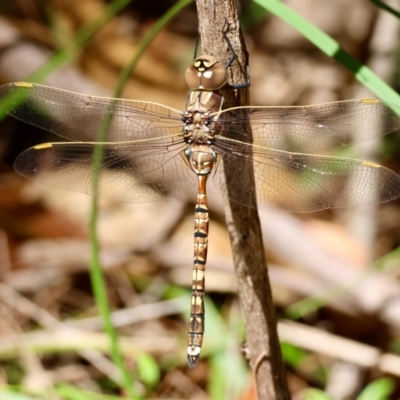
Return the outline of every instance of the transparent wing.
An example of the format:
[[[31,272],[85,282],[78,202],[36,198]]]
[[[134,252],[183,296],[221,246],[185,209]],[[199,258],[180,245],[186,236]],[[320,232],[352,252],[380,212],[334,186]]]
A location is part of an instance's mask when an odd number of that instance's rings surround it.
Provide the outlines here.
[[[107,133],[100,141],[115,142],[174,135],[182,131],[181,112],[156,103],[98,97],[80,94],[46,86],[28,83],[11,83],[0,86],[0,102],[1,108],[14,117],[28,123],[52,132],[62,137],[76,141],[99,141],[99,135],[107,122]]]
[[[239,159],[254,169],[258,208],[267,210],[278,209],[297,212],[308,212],[331,208],[367,205],[384,202],[400,197],[400,176],[387,168],[371,162],[353,159],[287,152],[248,145],[242,143],[220,138],[215,146],[222,160],[214,176],[214,183],[221,193],[225,191],[222,181],[223,168],[234,169],[235,192],[231,186],[228,197],[235,202],[252,207],[251,198],[246,181],[242,176],[242,172],[238,167]]]
[[[252,128],[254,144],[264,147],[287,151],[301,152],[315,154],[365,141],[382,136],[400,129],[400,105],[392,104],[376,100],[361,99],[298,107],[241,107],[224,110],[219,117],[216,129],[222,131],[221,135],[225,137],[235,137],[239,140],[248,121]]]
[[[36,146],[25,151],[16,159],[14,167],[18,173],[35,181],[54,187],[81,192],[111,201],[136,202],[144,202],[158,200],[172,194],[178,194],[188,189],[196,183],[196,178],[179,153],[187,146],[181,139],[174,142],[173,138],[162,138],[149,141],[126,143],[102,144],[78,142],[74,143],[49,143]],[[94,158],[100,155],[102,159],[97,168],[94,167]],[[93,189],[94,180],[98,178],[98,190]]]

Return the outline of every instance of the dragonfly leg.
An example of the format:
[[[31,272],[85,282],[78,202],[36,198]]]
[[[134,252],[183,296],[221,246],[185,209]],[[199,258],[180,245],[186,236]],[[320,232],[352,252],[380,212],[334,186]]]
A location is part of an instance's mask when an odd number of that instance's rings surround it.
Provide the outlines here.
[[[229,27],[229,23],[227,19],[225,18],[224,26],[223,27],[221,31],[222,34],[232,54],[230,58],[227,62],[225,68],[228,69],[236,58],[236,54],[230,41],[227,35],[227,32]],[[239,84],[235,85],[231,85],[232,88],[237,89],[241,89],[246,88],[250,86],[250,75],[249,66],[247,63],[246,70],[246,82]]]
[[[195,46],[193,61],[194,62],[195,58],[196,60],[198,48],[199,46],[200,37],[200,33],[198,30],[198,33]]]

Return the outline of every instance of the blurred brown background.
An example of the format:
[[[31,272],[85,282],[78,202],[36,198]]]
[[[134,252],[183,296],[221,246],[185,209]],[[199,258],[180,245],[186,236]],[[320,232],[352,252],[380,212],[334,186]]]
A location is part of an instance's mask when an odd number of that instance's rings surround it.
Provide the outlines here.
[[[335,294],[325,307],[309,313],[300,321],[323,333],[317,340],[311,335],[318,331],[300,332],[298,325],[282,324],[280,330],[283,339],[309,351],[305,362],[298,366],[288,365],[288,380],[294,396],[311,385],[326,389],[337,399],[352,399],[369,381],[382,376],[390,376],[397,380],[400,375],[399,343],[400,315],[399,259],[395,257],[383,265],[384,272],[370,272],[371,262],[394,250],[400,243],[400,202],[395,201],[380,206],[297,215],[261,212],[263,233],[277,308],[282,318],[288,306],[308,296],[329,294],[331,288],[344,283],[351,287],[345,294]],[[13,173],[12,163],[17,154],[32,145],[57,139],[53,135],[7,117],[1,124],[0,147],[0,358],[0,384],[21,381],[28,386],[45,388],[61,381],[100,391],[100,376],[115,377],[115,371],[100,354],[87,356],[56,353],[43,358],[32,350],[40,342],[69,344],[68,323],[78,329],[83,342],[97,343],[105,339],[97,322],[90,323],[89,317],[97,315],[88,276],[90,254],[87,228],[91,198],[82,194],[58,190],[29,182]],[[156,203],[135,204],[100,202],[99,231],[101,250],[112,307],[127,312],[118,326],[132,352],[139,348],[151,353],[161,365],[161,381],[151,394],[155,398],[166,396],[199,399],[207,399],[207,351],[197,369],[189,371],[186,366],[186,320],[178,313],[189,308],[189,302],[182,307],[160,302],[167,299],[170,284],[190,288],[193,246],[193,212],[195,197],[193,193]],[[239,3],[245,40],[250,54],[251,96],[253,105],[300,105],[374,96],[361,86],[347,70],[323,54],[293,29],[248,1]],[[103,0],[21,0],[0,4],[0,83],[26,80],[56,52],[68,45],[81,27],[104,12],[108,3]],[[78,51],[76,56],[45,78],[43,84],[78,92],[110,97],[121,70],[129,61],[142,37],[174,1],[158,0],[149,2],[133,1]],[[343,48],[371,68],[394,88],[398,88],[400,26],[397,19],[364,0],[286,0],[286,4],[337,40]],[[197,34],[196,5],[190,4],[158,35],[141,59],[124,90],[124,98],[153,101],[182,110],[187,90],[183,78],[184,71],[192,60]],[[209,184],[211,221],[206,287],[225,319],[229,319],[227,308],[232,307],[238,313],[233,269],[221,198]],[[351,156],[373,160],[399,173],[400,141],[393,136],[358,146]],[[250,373],[239,398],[253,399]],[[240,334],[235,333],[235,353],[240,354]],[[15,364],[22,364],[24,373],[15,374]],[[205,342],[213,340],[207,334],[213,327],[206,325]],[[325,378],[320,380],[316,371],[324,368]],[[335,342],[340,337],[352,339],[349,343]],[[16,341],[29,350],[22,355]],[[4,356],[8,351],[14,356],[14,362]],[[139,308],[154,303],[156,308]],[[130,318],[129,311],[140,310]],[[86,330],[95,336],[84,336]]]

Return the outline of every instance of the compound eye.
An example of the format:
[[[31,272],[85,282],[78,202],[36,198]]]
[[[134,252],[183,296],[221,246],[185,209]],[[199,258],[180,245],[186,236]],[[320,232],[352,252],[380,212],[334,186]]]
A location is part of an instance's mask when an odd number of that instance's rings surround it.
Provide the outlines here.
[[[201,84],[201,83],[198,70],[197,70],[193,64],[186,69],[185,76],[185,81],[190,90],[195,90],[199,88]]]
[[[208,70],[204,73],[201,80],[203,87],[207,90],[216,90],[220,88],[226,84],[228,80],[228,73],[225,67],[221,63],[217,62]]]

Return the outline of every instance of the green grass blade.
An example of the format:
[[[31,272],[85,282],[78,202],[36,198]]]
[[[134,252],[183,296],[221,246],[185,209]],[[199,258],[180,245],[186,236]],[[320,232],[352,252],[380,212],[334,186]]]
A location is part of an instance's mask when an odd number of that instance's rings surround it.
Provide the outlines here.
[[[395,103],[400,103],[400,96],[388,85],[382,80],[366,66],[362,64],[348,53],[344,49],[340,47],[339,43],[318,28],[307,21],[283,3],[277,0],[253,0],[258,4],[281,19],[294,28],[327,55],[337,61],[353,73],[358,81],[360,82],[377,96],[383,100]]]
[[[397,11],[388,5],[379,0],[370,0],[373,4],[382,9],[389,12],[390,13],[397,18],[400,19],[400,12]]]
[[[114,93],[114,97],[120,97],[122,90],[128,79],[132,71],[135,67],[138,61],[143,53],[151,42],[163,27],[182,9],[192,2],[192,0],[180,0],[175,4],[155,23],[151,29],[147,34],[142,40],[139,45],[135,54],[129,63],[120,74],[120,78],[118,82]]]
[[[392,379],[388,378],[382,378],[374,381],[369,384],[365,387],[361,393],[357,398],[357,400],[385,400],[389,399],[395,388],[395,385]]]
[[[87,42],[91,38],[119,12],[129,4],[131,0],[114,0],[107,6],[105,11],[101,15],[85,25],[76,33],[66,48],[56,53],[40,68],[26,78],[27,81],[35,83],[40,83],[48,75],[63,64],[73,59]]]
[[[8,390],[5,388],[0,388],[0,398],[3,400],[40,400],[40,398],[35,396],[36,397],[26,394],[13,392],[15,391]]]
[[[240,348],[240,330],[244,330],[242,318],[238,307],[231,307],[231,304],[226,304],[223,308],[230,308],[228,321],[223,317],[224,311],[219,309],[209,299],[206,304],[207,318],[205,337],[209,343],[207,347],[212,346],[211,350],[208,357],[209,361],[209,372],[208,391],[211,399],[216,400],[227,400],[240,398],[249,382],[248,381],[249,376],[247,366]],[[211,309],[212,318],[209,319]]]
[[[45,64],[30,75],[28,75],[24,80],[34,83],[39,83],[43,81],[45,77],[61,66],[63,64],[72,60],[91,37],[93,36],[120,11],[129,4],[131,0],[113,0],[107,7],[104,13],[81,28],[75,35],[68,46],[64,49],[54,54]],[[2,121],[6,116],[9,110],[18,106],[23,99],[21,98],[14,101],[11,96],[0,102],[0,121]]]
[[[334,400],[334,398],[328,395],[328,394],[321,390],[317,389],[306,389],[306,390],[302,392],[302,394],[301,398],[305,400]]]
[[[110,339],[112,359],[122,373],[124,388],[130,399],[137,399],[138,395],[134,391],[133,381],[123,362],[123,356],[118,344],[117,335],[111,320],[111,315],[106,293],[106,287],[100,261],[99,252],[99,245],[97,235],[97,225],[98,203],[94,196],[92,203],[90,222],[91,264],[91,279],[97,306],[102,317],[105,330]],[[185,6],[190,3],[190,0],[181,0],[165,13],[146,35],[130,62],[121,73],[113,96],[118,98],[120,94],[138,60],[152,40],[172,17],[178,13]],[[99,170],[103,153],[102,148],[99,146],[94,156],[93,164],[94,178],[93,184],[95,189],[94,193],[96,193],[99,180]],[[109,127],[112,120],[112,104],[109,117],[104,120],[98,139],[99,141],[103,141],[107,136]]]
[[[359,62],[344,50],[340,46],[336,41],[319,29],[304,19],[288,7],[277,0],[255,0],[255,2],[286,22],[293,27],[323,52],[340,63],[352,72],[361,83],[382,99],[390,102],[399,103],[400,97],[395,91],[368,68]],[[371,273],[370,270],[345,285],[338,285],[333,287],[322,295],[311,296],[296,303],[289,307],[285,311],[286,315],[292,318],[299,318],[322,307],[328,303],[346,292]],[[400,16],[396,11],[378,1],[370,0],[398,17]]]

